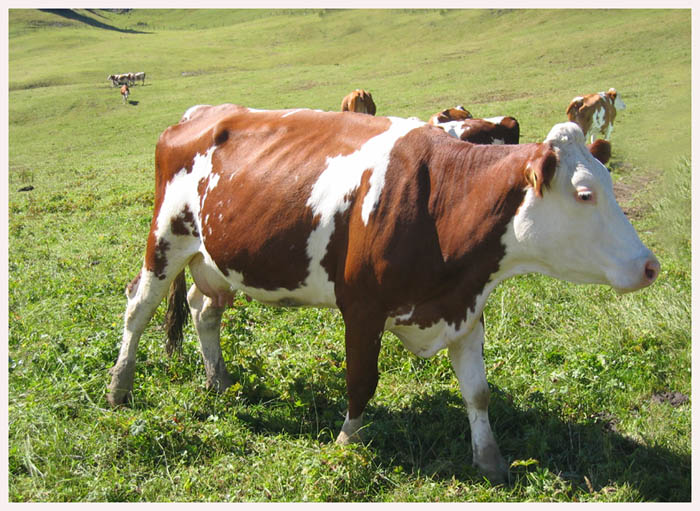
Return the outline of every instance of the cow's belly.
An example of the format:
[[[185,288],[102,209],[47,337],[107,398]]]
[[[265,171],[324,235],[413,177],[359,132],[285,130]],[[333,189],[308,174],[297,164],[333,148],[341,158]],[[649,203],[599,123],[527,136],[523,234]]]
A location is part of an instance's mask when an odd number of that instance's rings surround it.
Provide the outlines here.
[[[466,321],[462,321],[458,327],[442,319],[428,327],[421,327],[415,324],[396,324],[403,318],[389,318],[386,323],[385,329],[395,334],[401,341],[405,348],[420,357],[427,358],[432,356],[453,342],[469,333],[480,316],[468,314]]]
[[[231,305],[236,292],[240,291],[256,300],[269,305],[282,306],[302,306],[335,307],[336,303],[333,284],[328,278],[323,268],[318,265],[310,264],[308,277],[302,285],[294,289],[279,287],[275,289],[268,289],[256,287],[245,284],[245,278],[243,274],[230,269],[224,274],[213,261],[203,246],[200,251],[190,262],[190,271],[195,283],[202,293],[211,298],[220,306]]]

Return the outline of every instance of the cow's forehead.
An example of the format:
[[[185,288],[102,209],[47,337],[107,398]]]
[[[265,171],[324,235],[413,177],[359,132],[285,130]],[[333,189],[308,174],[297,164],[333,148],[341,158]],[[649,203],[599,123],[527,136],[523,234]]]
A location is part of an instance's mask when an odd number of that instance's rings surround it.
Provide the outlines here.
[[[574,184],[578,181],[585,180],[595,180],[603,186],[612,190],[612,182],[610,174],[604,165],[594,158],[585,144],[585,138],[581,129],[576,123],[566,122],[554,126],[546,137],[545,142],[551,144],[557,152],[559,160],[559,170],[565,174],[559,177]]]

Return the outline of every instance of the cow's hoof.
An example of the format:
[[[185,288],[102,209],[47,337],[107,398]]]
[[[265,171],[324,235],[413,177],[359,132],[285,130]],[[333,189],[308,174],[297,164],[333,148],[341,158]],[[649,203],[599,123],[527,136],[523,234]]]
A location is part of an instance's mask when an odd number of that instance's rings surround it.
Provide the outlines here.
[[[482,475],[494,486],[509,483],[509,472],[508,467],[503,458],[499,458],[490,463],[477,464],[477,468]]]
[[[341,430],[336,440],[336,444],[341,445],[348,445],[354,443],[362,443],[363,441],[362,437],[359,431],[358,431],[353,434],[349,434]]]
[[[117,407],[125,404],[128,399],[130,393],[128,390],[118,389],[114,389],[109,392],[106,396],[107,401],[111,407]]]
[[[504,484],[509,482],[509,468],[501,454],[496,442],[485,445],[482,449],[475,449],[473,463],[480,473],[494,485]]]
[[[347,445],[353,443],[362,443],[363,441],[361,433],[362,423],[363,425],[363,414],[354,419],[350,419],[346,414],[346,419],[336,440],[336,443],[340,445]]]
[[[216,374],[212,376],[207,378],[207,384],[206,382],[207,389],[213,391],[217,393],[222,394],[231,386],[235,383],[233,379],[228,372],[224,371],[223,373]]]
[[[123,362],[114,365],[110,370],[112,377],[109,387],[109,392],[106,397],[109,404],[113,407],[123,405],[127,400],[131,392],[133,385],[135,369],[135,363]]]

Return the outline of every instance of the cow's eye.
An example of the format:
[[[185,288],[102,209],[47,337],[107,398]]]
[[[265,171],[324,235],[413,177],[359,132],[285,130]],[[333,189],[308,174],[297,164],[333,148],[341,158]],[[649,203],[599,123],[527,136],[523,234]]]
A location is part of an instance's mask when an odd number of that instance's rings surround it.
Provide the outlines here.
[[[578,190],[577,191],[577,200],[581,202],[592,203],[594,202],[594,195],[592,191],[588,189],[580,189]]]

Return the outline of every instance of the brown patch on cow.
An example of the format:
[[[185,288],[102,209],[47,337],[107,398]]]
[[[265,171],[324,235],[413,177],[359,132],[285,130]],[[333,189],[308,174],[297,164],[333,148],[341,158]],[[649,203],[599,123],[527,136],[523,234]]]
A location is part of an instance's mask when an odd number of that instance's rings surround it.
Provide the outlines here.
[[[141,277],[141,271],[139,271],[139,272],[135,278],[127,285],[126,290],[126,294],[127,298],[133,298],[133,297],[138,289],[139,284]]]
[[[221,271],[226,274],[232,270],[243,275],[244,286],[269,290],[284,288],[292,290],[301,286],[308,277],[310,259],[307,254],[306,242],[319,221],[309,207],[299,207],[307,202],[314,184],[327,166],[327,158],[356,152],[367,140],[387,130],[390,122],[385,118],[362,118],[336,113],[298,111],[286,117],[281,116],[287,112],[263,112],[245,116],[233,115],[221,121],[218,129],[226,129],[230,135],[215,153],[212,161],[213,173],[220,175],[218,185],[209,191],[200,213],[203,241],[208,252]],[[200,197],[207,184],[203,181],[200,185]],[[319,120],[328,123],[319,126]]]
[[[195,217],[187,205],[186,205],[182,212],[177,216],[171,219],[171,229],[174,235],[191,235],[195,237],[199,237],[199,231],[198,233]]]
[[[155,229],[156,220],[154,215],[151,231],[148,238],[146,250],[145,262],[145,266],[147,270],[152,272],[158,279],[162,280],[166,278],[165,271],[167,264],[167,252],[170,246],[169,242],[163,238],[156,240]]]

